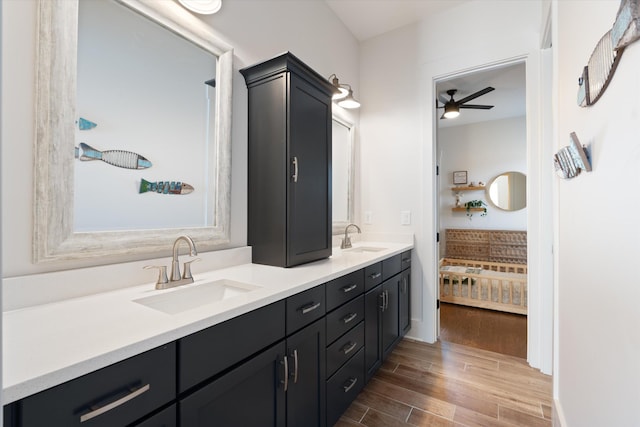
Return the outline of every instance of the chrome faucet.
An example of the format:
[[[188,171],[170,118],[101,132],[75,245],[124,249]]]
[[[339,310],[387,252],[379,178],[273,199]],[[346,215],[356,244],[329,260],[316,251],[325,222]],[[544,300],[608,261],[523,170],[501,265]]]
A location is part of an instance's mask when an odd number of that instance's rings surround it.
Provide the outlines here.
[[[183,282],[181,283],[175,283],[175,286],[189,283],[193,283],[193,278],[190,269],[190,262],[185,262],[185,270],[183,275],[181,275],[178,257],[178,249],[181,241],[185,241],[189,246],[191,256],[197,256],[197,250],[194,241],[189,236],[183,235],[176,239],[173,245],[173,253],[171,274],[170,281],[173,282]]]
[[[351,240],[348,234],[348,231],[350,227],[354,227],[356,228],[358,233],[362,233],[359,227],[355,224],[350,224],[346,226],[345,230],[345,234],[340,247],[342,249],[347,249],[352,247]]]
[[[184,262],[184,271],[181,275],[178,257],[178,250],[181,241],[185,241],[189,246],[191,256],[197,256],[197,250],[194,242],[190,237],[183,235],[177,238],[173,245],[173,249],[172,268],[170,278],[167,277],[167,267],[163,265],[161,266],[148,265],[143,267],[144,269],[159,268],[159,273],[155,288],[158,289],[165,289],[186,284],[194,283],[194,280],[191,271],[191,263],[201,260],[197,258]]]

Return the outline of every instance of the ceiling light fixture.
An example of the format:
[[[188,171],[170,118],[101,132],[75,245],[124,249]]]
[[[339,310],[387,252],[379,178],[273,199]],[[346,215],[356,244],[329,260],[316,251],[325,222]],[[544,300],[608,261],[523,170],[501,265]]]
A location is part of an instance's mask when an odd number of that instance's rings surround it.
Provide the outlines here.
[[[221,7],[222,0],[178,0],[184,7],[193,12],[206,15],[209,14],[213,14],[219,11]]]

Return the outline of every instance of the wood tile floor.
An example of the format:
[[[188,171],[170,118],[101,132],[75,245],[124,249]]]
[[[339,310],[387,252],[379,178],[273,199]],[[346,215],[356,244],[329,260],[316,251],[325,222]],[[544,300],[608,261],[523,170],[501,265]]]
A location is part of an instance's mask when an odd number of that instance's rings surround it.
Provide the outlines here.
[[[457,344],[444,342],[430,344],[404,339],[398,345],[381,368],[366,386],[339,421],[336,427],[457,426],[511,426],[526,427],[551,426],[552,404],[552,378],[528,366],[524,359]]]

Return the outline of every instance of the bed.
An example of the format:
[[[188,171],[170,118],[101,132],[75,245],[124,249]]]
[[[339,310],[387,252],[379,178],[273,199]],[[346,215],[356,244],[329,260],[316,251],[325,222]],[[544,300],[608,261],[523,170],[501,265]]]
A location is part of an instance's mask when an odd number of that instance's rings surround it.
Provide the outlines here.
[[[446,244],[446,256],[440,260],[439,273],[439,301],[519,314],[527,315],[527,275],[526,252],[526,231],[447,229],[445,234]]]

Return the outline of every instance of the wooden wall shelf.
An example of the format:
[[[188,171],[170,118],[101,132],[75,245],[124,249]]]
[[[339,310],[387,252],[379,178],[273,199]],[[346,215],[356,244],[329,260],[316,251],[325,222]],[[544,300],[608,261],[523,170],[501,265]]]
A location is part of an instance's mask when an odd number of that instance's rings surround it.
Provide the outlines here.
[[[472,191],[483,190],[487,187],[483,186],[458,186],[456,187],[452,187],[452,190],[457,192],[462,191]]]
[[[452,207],[452,211],[457,212],[466,212],[467,210],[467,208],[463,207]],[[473,212],[484,212],[485,210],[485,208],[469,208],[468,211]]]

